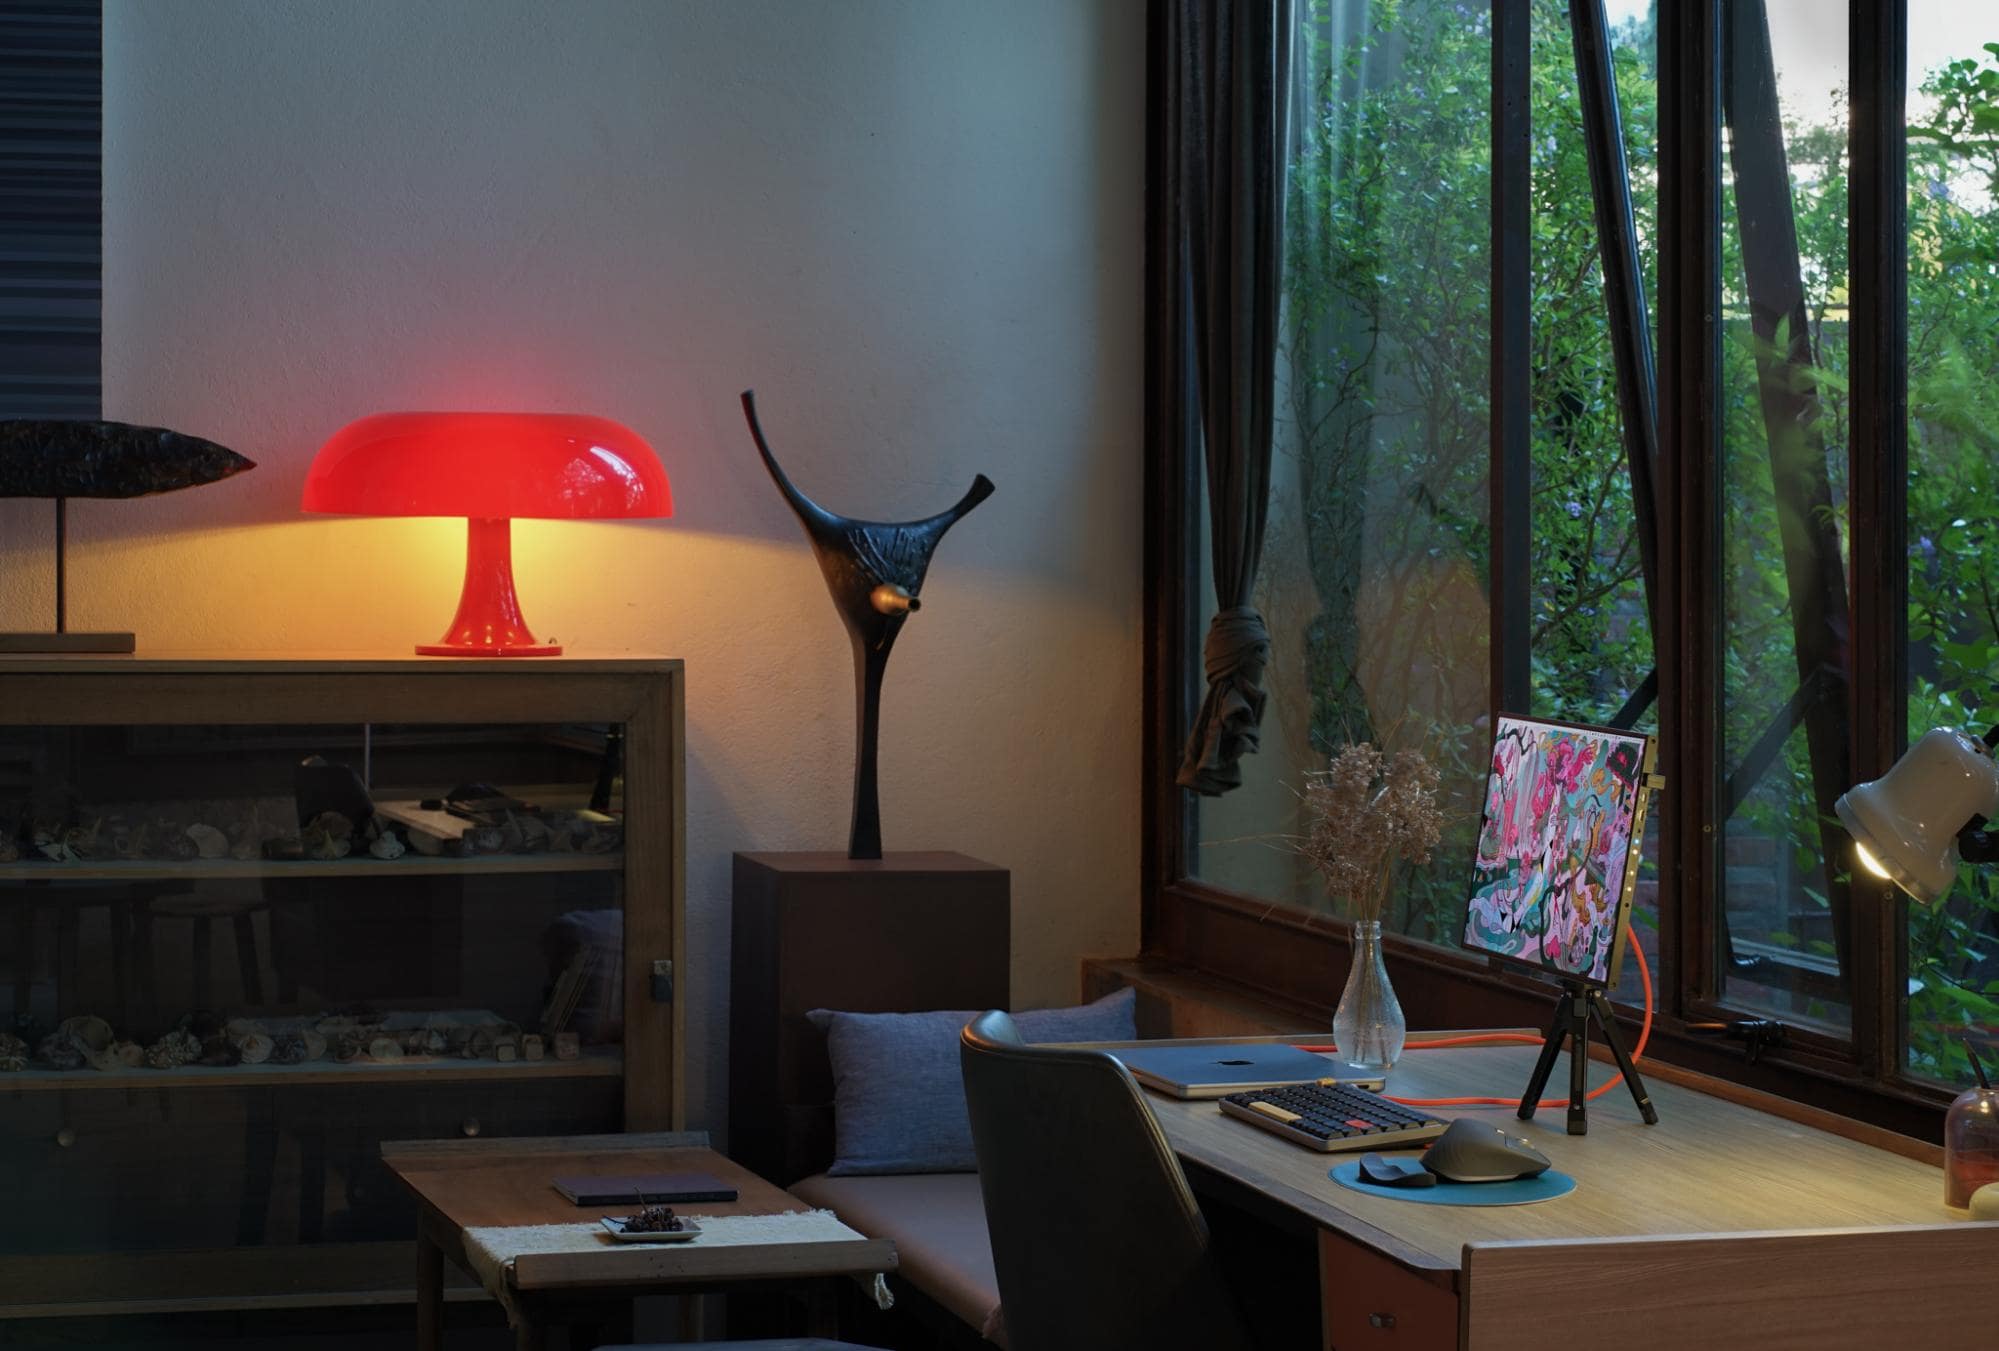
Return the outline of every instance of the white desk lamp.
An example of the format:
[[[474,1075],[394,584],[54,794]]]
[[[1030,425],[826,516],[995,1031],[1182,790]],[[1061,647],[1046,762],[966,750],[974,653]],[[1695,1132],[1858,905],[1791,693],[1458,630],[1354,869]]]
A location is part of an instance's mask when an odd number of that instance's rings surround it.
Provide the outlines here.
[[[1923,735],[1882,778],[1855,786],[1836,801],[1835,811],[1855,840],[1859,862],[1875,875],[1890,880],[1920,903],[1940,902],[1954,884],[1961,856],[1976,862],[1999,861],[1999,850],[1982,829],[1988,820],[1999,818],[1999,767],[1992,758],[1992,745],[1999,740],[1999,727],[1981,739],[1958,729],[1936,728]]]

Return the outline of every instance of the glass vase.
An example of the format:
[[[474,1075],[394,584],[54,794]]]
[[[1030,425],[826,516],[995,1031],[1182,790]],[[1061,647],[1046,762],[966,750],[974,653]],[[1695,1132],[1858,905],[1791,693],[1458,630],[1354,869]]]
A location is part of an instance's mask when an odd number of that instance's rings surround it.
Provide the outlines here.
[[[1407,1022],[1389,979],[1383,958],[1379,920],[1355,921],[1352,926],[1352,959],[1347,981],[1333,1020],[1334,1041],[1338,1049],[1336,1059],[1344,1070],[1355,1075],[1384,1075],[1401,1056],[1407,1036]]]

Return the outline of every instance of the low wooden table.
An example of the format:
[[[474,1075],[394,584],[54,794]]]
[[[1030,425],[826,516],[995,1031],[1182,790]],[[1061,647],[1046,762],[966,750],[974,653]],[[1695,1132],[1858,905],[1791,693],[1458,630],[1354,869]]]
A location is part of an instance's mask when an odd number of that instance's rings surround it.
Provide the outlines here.
[[[603,1136],[384,1142],[383,1161],[419,1201],[417,1310],[419,1351],[437,1351],[442,1342],[442,1262],[447,1258],[471,1273],[465,1239],[468,1228],[584,1223],[632,1208],[574,1206],[551,1186],[556,1174],[705,1172],[739,1189],[738,1201],[690,1203],[682,1209],[698,1215],[770,1215],[813,1208],[707,1147],[705,1131]],[[681,1244],[605,1244],[592,1252],[526,1253],[505,1270],[509,1296],[517,1309],[516,1336],[521,1351],[539,1351],[545,1329],[588,1304],[652,1294],[686,1294],[766,1283],[809,1284],[826,1294],[838,1278],[868,1279],[898,1266],[893,1242],[856,1236],[851,1240],[741,1244],[703,1247],[700,1239]],[[832,1301],[815,1300],[815,1322],[829,1317]]]

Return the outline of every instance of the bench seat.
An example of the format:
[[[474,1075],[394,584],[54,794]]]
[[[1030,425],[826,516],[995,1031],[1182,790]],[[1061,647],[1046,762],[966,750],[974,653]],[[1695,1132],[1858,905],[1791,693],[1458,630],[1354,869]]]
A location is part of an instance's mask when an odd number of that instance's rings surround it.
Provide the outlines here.
[[[950,1173],[831,1177],[821,1173],[793,1182],[788,1189],[807,1203],[834,1211],[845,1224],[871,1237],[890,1239],[896,1244],[900,1276],[995,1345],[1006,1346],[999,1293],[977,1173]]]

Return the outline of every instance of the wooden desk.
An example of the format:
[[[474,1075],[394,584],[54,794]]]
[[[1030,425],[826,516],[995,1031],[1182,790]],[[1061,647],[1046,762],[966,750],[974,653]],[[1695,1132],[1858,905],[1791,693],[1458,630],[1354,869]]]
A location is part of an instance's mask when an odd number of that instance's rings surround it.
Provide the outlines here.
[[[630,1208],[574,1206],[552,1188],[555,1174],[703,1172],[738,1189],[735,1203],[701,1202],[683,1208],[699,1215],[759,1215],[811,1209],[808,1205],[707,1147],[705,1132],[601,1136],[397,1142],[382,1145],[383,1161],[419,1201],[417,1298],[419,1351],[437,1351],[441,1344],[441,1285],[444,1258],[471,1272],[464,1234],[469,1227],[574,1224]],[[607,1244],[598,1251],[524,1254],[508,1270],[509,1288],[521,1316],[515,1330],[521,1351],[539,1351],[545,1329],[581,1301],[722,1289],[747,1283],[873,1276],[898,1266],[892,1241],[857,1237],[855,1241],[782,1242],[703,1247],[699,1241],[673,1245]]]
[[[1445,1117],[1475,1111],[1528,1137],[1579,1185],[1569,1196],[1536,1205],[1484,1208],[1424,1206],[1350,1191],[1326,1176],[1340,1155],[1320,1155],[1225,1117],[1214,1104],[1146,1096],[1198,1187],[1203,1171],[1250,1190],[1317,1227],[1325,1347],[1521,1351],[1600,1343],[1627,1350],[1701,1348],[1983,1347],[1992,1339],[1979,1296],[1999,1275],[1999,1224],[1972,1224],[1945,1207],[1939,1166],[1702,1091],[1698,1078],[1642,1066],[1661,1122],[1645,1127],[1621,1086],[1591,1103],[1588,1136],[1566,1136],[1560,1108],[1521,1123],[1510,1109],[1438,1109]],[[1416,1098],[1519,1094],[1533,1069],[1534,1047],[1501,1046],[1408,1052],[1389,1080],[1388,1093]],[[1592,1069],[1592,1086],[1615,1072],[1601,1063]]]

